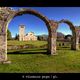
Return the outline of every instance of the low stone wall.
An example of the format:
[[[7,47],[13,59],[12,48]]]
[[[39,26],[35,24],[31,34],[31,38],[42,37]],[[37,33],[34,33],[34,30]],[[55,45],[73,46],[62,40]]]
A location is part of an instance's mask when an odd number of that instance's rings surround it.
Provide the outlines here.
[[[40,46],[28,45],[8,45],[7,48],[7,50],[14,50],[21,49],[34,48],[47,48],[47,45]]]
[[[8,45],[7,48],[7,50],[11,50],[20,49],[32,48],[36,46],[30,45]]]

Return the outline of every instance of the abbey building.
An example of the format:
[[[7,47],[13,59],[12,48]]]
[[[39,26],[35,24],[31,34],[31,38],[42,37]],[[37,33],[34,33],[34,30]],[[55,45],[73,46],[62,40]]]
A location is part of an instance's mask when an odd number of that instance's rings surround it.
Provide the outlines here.
[[[25,26],[24,25],[20,25],[19,28],[19,41],[31,41],[29,40],[36,41],[37,39],[37,38],[34,34],[34,32],[30,32],[27,34],[25,34]]]

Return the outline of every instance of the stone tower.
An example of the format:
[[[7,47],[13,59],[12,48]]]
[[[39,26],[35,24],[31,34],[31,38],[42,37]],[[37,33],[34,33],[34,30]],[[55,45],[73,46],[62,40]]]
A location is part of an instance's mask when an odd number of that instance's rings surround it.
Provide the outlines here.
[[[24,25],[20,25],[19,28],[19,41],[24,41],[25,31],[25,26]]]

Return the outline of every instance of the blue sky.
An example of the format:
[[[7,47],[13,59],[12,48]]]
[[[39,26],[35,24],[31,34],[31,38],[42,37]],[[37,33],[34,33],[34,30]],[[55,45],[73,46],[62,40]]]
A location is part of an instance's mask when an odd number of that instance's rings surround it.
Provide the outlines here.
[[[39,11],[40,13],[46,16],[50,19],[52,19],[58,21],[62,19],[67,19],[71,21],[74,25],[79,26],[80,24],[80,7],[11,7],[16,10],[20,8],[31,8],[31,9]],[[25,33],[27,33],[31,31],[35,33],[35,35],[48,34],[48,31],[46,26],[44,22],[39,18],[33,15],[27,14],[23,14],[22,16],[18,16],[11,20],[10,24],[9,22],[9,27],[8,27],[11,32],[13,37],[16,35],[16,32],[18,35],[19,31],[19,26],[20,24],[24,24],[26,28],[25,31]],[[60,32],[64,33],[65,35],[70,34],[72,34],[72,32],[67,24],[63,23],[62,22],[59,26],[57,31]]]

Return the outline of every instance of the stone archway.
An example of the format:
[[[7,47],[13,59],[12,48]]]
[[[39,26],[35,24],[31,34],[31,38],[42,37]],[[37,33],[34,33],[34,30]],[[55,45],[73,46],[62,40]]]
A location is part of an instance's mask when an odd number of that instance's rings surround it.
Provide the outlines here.
[[[73,23],[67,20],[62,19],[62,20],[59,21],[49,20],[51,25],[50,28],[51,26],[50,33],[49,41],[51,45],[49,48],[51,50],[51,54],[54,55],[56,55],[56,45],[57,33],[57,29],[60,23],[66,23],[68,26],[69,24],[69,26],[71,30],[73,35],[72,39],[71,48],[73,50],[79,50],[79,41],[80,31],[80,27],[77,26],[77,27],[72,24]]]
[[[38,17],[42,20],[43,20],[47,27],[49,36],[48,37],[48,53],[52,55],[56,55],[56,42],[57,34],[56,30],[57,30],[59,24],[61,23],[65,23],[69,25],[70,29],[71,29],[73,34],[72,43],[72,47],[70,48],[77,50],[79,49],[79,43],[80,29],[79,27],[75,27],[71,22],[67,20],[63,20],[59,21],[49,20],[47,17],[36,11],[35,10],[22,8],[16,11],[8,7],[0,7],[0,62],[6,63],[8,61],[7,54],[7,30],[9,22],[14,18],[14,17],[19,16],[23,14],[30,14],[34,15]]]
[[[68,20],[63,19],[59,21],[59,24],[63,23],[67,24],[70,28],[71,32],[72,30],[72,36],[73,34],[71,41],[71,48],[72,50],[76,50],[79,49],[77,45],[76,47],[77,40],[76,42],[76,27],[73,26],[75,25],[71,24],[73,23]]]
[[[49,36],[48,37],[48,53],[54,53],[52,49],[51,50],[52,44],[50,43],[51,35],[51,31],[50,33],[51,29],[51,23],[47,17],[36,11],[31,9],[22,8],[16,11],[11,9],[12,8],[5,7],[1,7],[0,10],[1,11],[0,16],[0,20],[1,26],[0,24],[1,28],[1,29],[0,33],[1,31],[0,37],[1,41],[0,39],[1,42],[0,47],[0,53],[1,51],[0,56],[0,62],[4,62],[8,60],[7,55],[7,30],[9,22],[15,17],[18,16],[25,14],[30,14],[34,15],[38,17],[42,20],[43,20],[47,27]]]

